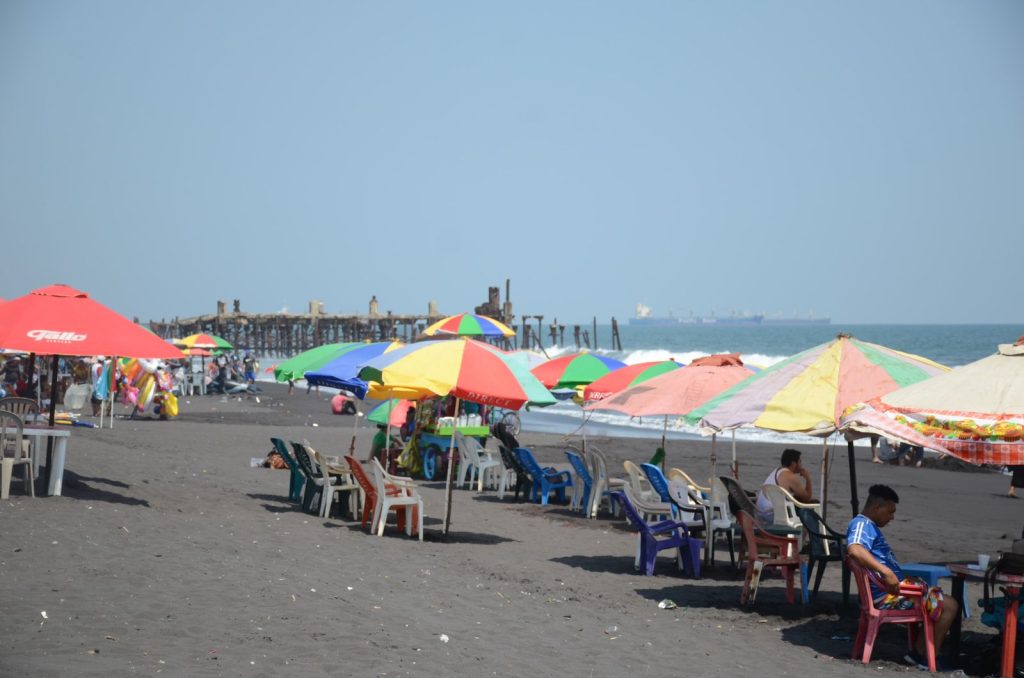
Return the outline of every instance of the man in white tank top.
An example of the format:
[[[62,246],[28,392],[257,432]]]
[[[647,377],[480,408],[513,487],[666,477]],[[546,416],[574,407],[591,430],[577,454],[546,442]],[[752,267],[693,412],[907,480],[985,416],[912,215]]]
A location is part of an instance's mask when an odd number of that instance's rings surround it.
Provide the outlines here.
[[[786,448],[782,453],[780,466],[769,474],[762,485],[776,485],[789,491],[799,502],[810,502],[812,498],[812,487],[811,474],[802,464],[800,451],[792,448]],[[774,513],[772,503],[761,490],[757,495],[757,517],[764,525],[771,525],[774,521]]]

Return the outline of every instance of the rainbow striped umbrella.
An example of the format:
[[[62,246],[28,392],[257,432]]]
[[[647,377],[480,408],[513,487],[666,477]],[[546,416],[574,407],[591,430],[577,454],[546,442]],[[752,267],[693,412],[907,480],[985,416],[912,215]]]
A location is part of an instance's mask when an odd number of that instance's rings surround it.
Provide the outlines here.
[[[512,337],[516,334],[512,329],[500,322],[486,316],[464,313],[445,318],[432,324],[423,331],[421,337],[435,338],[454,337],[469,337],[492,338]]]
[[[397,349],[370,361],[359,373],[360,378],[381,383],[386,389],[396,387],[409,391],[419,391],[422,397],[432,395],[456,397],[456,413],[459,399],[511,409],[518,409],[526,404],[547,405],[554,404],[555,398],[526,368],[522,361],[493,346],[466,338],[452,341],[424,341]],[[453,462],[447,465],[445,512],[442,531],[448,534],[451,511]],[[455,427],[453,427],[449,449],[455,449]]]
[[[306,372],[317,370],[335,359],[355,349],[367,345],[360,342],[346,342],[322,345],[298,354],[274,367],[274,373],[276,381],[283,382],[303,379]]]
[[[543,385],[529,373],[522,361],[514,359],[507,353],[482,342],[465,339],[459,341],[426,341],[408,345],[383,354],[367,362],[358,375],[362,380],[379,382],[385,389],[392,388],[418,393],[419,397],[452,395],[464,400],[511,409],[519,409],[527,403],[542,406],[555,403],[555,399]]]
[[[616,359],[587,352],[581,352],[558,357],[548,361],[532,369],[532,374],[546,387],[550,389],[559,388],[574,388],[589,384],[613,371],[625,367],[625,363]]]
[[[826,435],[836,431],[845,410],[852,406],[947,371],[946,367],[922,357],[905,353],[840,334],[835,340],[812,348],[765,369],[722,393],[686,416],[687,422],[718,430],[750,426],[782,432],[799,432],[814,435]]]
[[[582,393],[584,401],[599,401],[667,372],[673,371],[684,366],[672,360],[663,360],[640,363],[623,367],[613,371],[595,380],[584,388]]]
[[[234,348],[231,343],[219,336],[205,333],[198,333],[186,337],[176,342],[177,346],[191,349],[196,348],[214,351],[219,350],[230,350]]]

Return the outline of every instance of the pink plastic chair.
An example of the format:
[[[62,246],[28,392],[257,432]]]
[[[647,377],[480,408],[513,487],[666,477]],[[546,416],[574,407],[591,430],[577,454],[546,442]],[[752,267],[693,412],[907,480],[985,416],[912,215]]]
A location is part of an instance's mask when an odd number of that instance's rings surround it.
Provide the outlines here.
[[[857,584],[860,603],[860,621],[853,654],[854,659],[861,658],[865,664],[870,662],[874,645],[880,628],[883,624],[894,623],[908,624],[908,645],[913,650],[919,630],[917,624],[923,624],[928,665],[931,672],[936,672],[936,664],[933,627],[932,621],[925,611],[924,598],[927,592],[923,587],[909,584],[900,584],[900,595],[915,601],[914,608],[907,610],[881,610],[875,607],[870,582],[872,578],[879,584],[881,580],[874,573],[870,573],[850,558],[847,558],[847,564]]]

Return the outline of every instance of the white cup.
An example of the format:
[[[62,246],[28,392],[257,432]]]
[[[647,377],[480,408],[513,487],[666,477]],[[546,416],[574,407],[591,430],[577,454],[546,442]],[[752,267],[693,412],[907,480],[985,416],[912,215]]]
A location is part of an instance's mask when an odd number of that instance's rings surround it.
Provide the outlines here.
[[[979,554],[978,559],[978,563],[981,569],[987,570],[990,560],[990,554]]]

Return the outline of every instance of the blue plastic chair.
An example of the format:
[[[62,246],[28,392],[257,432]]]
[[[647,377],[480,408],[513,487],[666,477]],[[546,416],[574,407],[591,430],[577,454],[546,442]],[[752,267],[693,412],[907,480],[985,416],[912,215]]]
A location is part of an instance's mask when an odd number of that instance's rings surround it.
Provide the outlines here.
[[[685,576],[696,578],[701,577],[701,551],[704,541],[691,536],[684,521],[666,520],[654,523],[646,523],[624,492],[617,491],[612,494],[622,507],[627,519],[638,532],[639,540],[638,554],[635,562],[638,567],[642,561],[645,575],[653,575],[658,552],[671,548],[678,549],[677,561]]]
[[[290,473],[289,488],[289,500],[295,503],[300,503],[305,480],[300,469],[297,461],[288,450],[286,443],[281,439],[272,437],[271,440],[275,449],[288,465]]]
[[[566,449],[565,453],[575,472],[577,478],[582,484],[582,488],[578,485],[574,487],[577,493],[582,489],[582,497],[579,506],[581,512],[586,514],[590,504],[590,496],[593,486],[593,479],[585,462],[581,456],[575,452]]]
[[[530,450],[526,448],[516,448],[515,453],[533,481],[531,493],[531,498],[534,502],[539,500],[542,505],[548,505],[550,491],[555,491],[558,499],[562,503],[566,502],[565,489],[573,487],[571,475],[568,471],[557,471],[552,468],[541,468]]]

